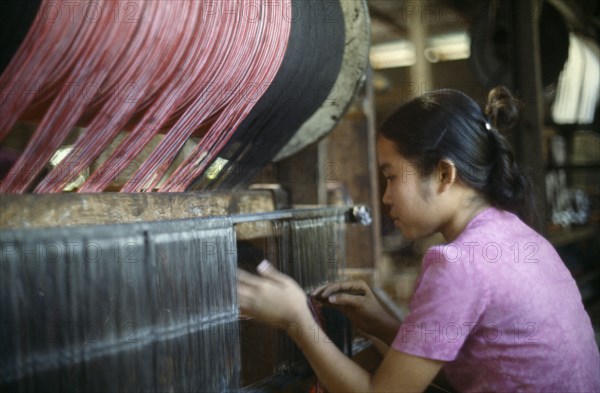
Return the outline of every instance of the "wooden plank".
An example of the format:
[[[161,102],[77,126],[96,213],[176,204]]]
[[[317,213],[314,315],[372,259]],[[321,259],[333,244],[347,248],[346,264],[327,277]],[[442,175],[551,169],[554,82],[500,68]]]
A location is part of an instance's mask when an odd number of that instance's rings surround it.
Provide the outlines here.
[[[54,227],[65,227],[85,225],[95,225],[167,220],[266,212],[275,210],[273,195],[270,191],[255,190],[240,192],[210,192],[162,193],[112,193],[78,194],[74,193],[50,194],[0,195],[0,229]]]

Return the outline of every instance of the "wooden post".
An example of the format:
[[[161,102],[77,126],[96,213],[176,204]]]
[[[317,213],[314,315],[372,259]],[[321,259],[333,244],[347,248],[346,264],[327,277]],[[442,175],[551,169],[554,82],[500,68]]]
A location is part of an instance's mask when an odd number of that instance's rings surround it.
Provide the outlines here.
[[[512,4],[514,17],[513,21],[514,41],[514,70],[516,91],[524,105],[521,111],[521,120],[515,136],[517,160],[529,176],[533,186],[538,212],[538,219],[534,226],[540,232],[545,232],[544,226],[546,218],[545,181],[545,166],[542,149],[542,134],[544,113],[540,52],[539,20],[541,11],[541,0],[524,1],[513,0]]]

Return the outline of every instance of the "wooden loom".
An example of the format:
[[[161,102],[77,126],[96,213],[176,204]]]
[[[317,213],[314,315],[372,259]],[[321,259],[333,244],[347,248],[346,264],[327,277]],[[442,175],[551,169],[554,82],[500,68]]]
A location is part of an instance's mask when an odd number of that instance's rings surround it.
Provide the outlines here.
[[[309,369],[299,353],[282,333],[248,321],[239,321],[235,290],[236,265],[252,268],[263,258],[268,258],[283,271],[296,277],[307,291],[325,281],[334,279],[343,260],[345,222],[366,219],[348,207],[327,207],[229,215],[250,200],[269,209],[270,193],[260,192],[199,195],[188,193],[171,195],[151,194],[122,195],[128,202],[114,206],[115,194],[81,195],[86,204],[61,208],[62,216],[78,217],[69,226],[49,227],[56,213],[55,207],[63,202],[59,196],[30,196],[31,206],[38,206],[39,215],[25,213],[28,228],[9,229],[11,222],[2,220],[1,262],[2,335],[1,379],[4,389],[11,391],[42,391],[48,388],[64,391],[236,391],[245,386],[248,391],[292,391],[308,377]],[[339,317],[333,316],[332,338],[348,351],[348,328]],[[156,206],[178,210],[179,217],[192,216],[196,218],[150,221],[148,217]],[[100,225],[81,225],[102,210],[112,210],[112,215],[105,215]],[[20,198],[11,197],[2,202],[8,213],[21,206]],[[198,211],[218,211],[222,209],[219,214],[198,218]]]

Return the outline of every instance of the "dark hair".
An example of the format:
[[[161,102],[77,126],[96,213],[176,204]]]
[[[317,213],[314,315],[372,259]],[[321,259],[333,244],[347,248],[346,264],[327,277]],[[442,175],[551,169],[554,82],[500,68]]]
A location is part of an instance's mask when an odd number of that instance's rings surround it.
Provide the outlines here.
[[[530,184],[515,162],[513,151],[508,141],[500,132],[512,128],[518,119],[518,103],[506,87],[496,87],[489,92],[485,113],[471,98],[456,90],[446,89],[430,92],[401,106],[380,127],[379,134],[394,142],[399,153],[416,165],[422,175],[431,174],[440,160],[446,158],[453,162],[457,170],[457,176],[465,184],[480,192],[491,205],[513,212],[530,225],[534,222],[535,214],[534,201]]]

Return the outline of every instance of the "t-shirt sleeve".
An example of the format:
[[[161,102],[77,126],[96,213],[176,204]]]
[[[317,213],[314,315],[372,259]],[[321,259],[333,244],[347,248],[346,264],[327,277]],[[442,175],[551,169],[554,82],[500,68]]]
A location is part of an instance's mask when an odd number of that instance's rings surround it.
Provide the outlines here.
[[[409,312],[392,344],[393,349],[417,356],[444,361],[454,360],[461,348],[469,338],[469,334],[475,329],[487,302],[487,291],[484,282],[477,277],[475,266],[471,262],[460,260],[452,262],[444,258],[444,248],[437,246],[428,251],[423,260],[423,267],[409,306]]]

